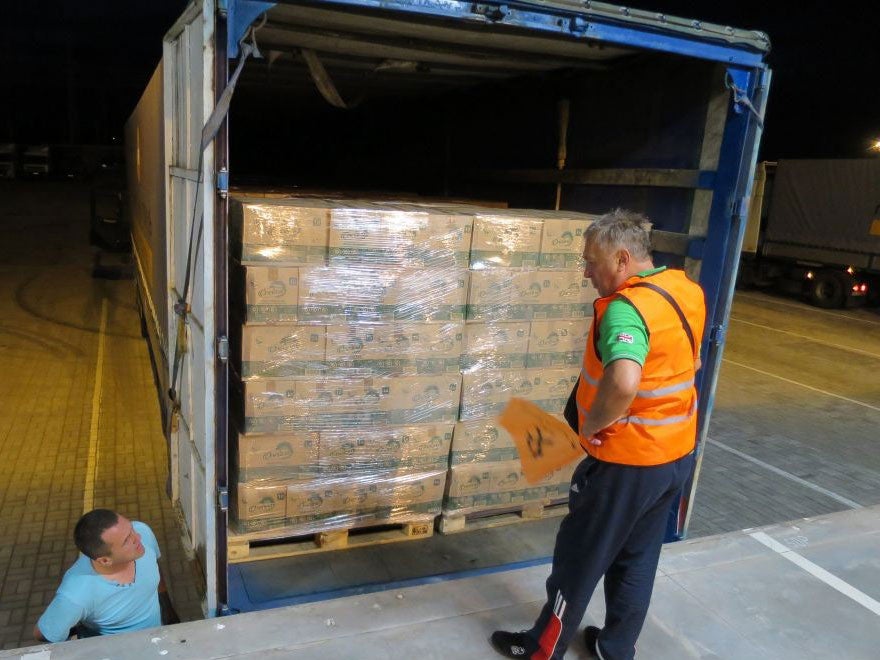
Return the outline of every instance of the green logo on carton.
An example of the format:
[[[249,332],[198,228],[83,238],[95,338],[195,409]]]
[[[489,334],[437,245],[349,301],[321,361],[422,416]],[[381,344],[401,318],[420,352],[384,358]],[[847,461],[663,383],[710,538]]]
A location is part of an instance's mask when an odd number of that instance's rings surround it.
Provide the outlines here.
[[[266,495],[261,498],[259,502],[253,504],[248,507],[248,512],[251,514],[261,514],[272,513],[276,507],[276,502],[270,495]]]
[[[265,461],[277,460],[281,460],[289,458],[293,455],[293,449],[290,443],[286,442],[281,442],[273,449],[265,452],[262,457]]]
[[[284,296],[287,291],[285,284],[281,281],[277,280],[268,283],[261,289],[258,294],[260,298],[276,298]]]
[[[553,240],[553,245],[560,247],[570,247],[572,244],[574,239],[573,234],[569,231],[564,231],[561,236]]]

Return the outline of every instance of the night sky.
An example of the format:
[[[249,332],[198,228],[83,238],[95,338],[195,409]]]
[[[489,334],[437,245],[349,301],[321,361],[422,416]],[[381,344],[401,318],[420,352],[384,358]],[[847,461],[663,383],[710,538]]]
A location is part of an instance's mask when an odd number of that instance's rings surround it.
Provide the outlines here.
[[[0,141],[27,143],[109,143],[120,138],[123,126],[161,55],[161,38],[187,3],[183,0],[89,0],[85,2],[33,0],[4,3],[0,21],[0,63],[4,93],[0,95]],[[774,71],[761,159],[847,157],[867,156],[871,138],[880,138],[880,88],[877,70],[880,59],[880,2],[868,10],[824,2],[784,2],[780,0],[709,2],[678,0],[636,0],[634,7],[768,32],[772,45],[770,64]]]

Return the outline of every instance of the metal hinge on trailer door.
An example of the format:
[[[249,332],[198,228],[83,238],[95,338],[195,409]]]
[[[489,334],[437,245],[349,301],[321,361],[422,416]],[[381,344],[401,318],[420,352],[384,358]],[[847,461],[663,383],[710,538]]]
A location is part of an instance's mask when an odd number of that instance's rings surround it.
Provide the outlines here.
[[[722,325],[716,325],[711,328],[709,336],[710,342],[716,345],[720,345],[724,343],[726,336],[726,327]]]
[[[217,340],[217,357],[221,362],[226,363],[229,357],[229,339],[225,336],[220,336]]]
[[[229,185],[229,171],[225,168],[221,168],[221,170],[217,173],[216,182],[217,191],[221,199],[226,199],[228,195]]]
[[[218,505],[220,510],[224,512],[228,511],[229,505],[229,495],[227,487],[219,487],[218,490]]]

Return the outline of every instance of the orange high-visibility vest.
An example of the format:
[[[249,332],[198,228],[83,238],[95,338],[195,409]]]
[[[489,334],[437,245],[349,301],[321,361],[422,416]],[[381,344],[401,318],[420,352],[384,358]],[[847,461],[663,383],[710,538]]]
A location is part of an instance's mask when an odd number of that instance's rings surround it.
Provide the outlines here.
[[[681,271],[668,269],[645,277],[631,277],[615,293],[594,302],[594,316],[587,344],[577,396],[579,428],[583,429],[584,419],[595,398],[604,370],[598,351],[598,331],[602,318],[611,300],[622,299],[633,305],[645,322],[649,339],[649,350],[642,369],[642,379],[637,393],[626,415],[596,434],[603,444],[597,447],[588,443],[589,438],[581,436],[581,443],[589,454],[602,461],[630,465],[657,465],[676,460],[690,453],[695,448],[697,425],[697,395],[695,385],[695,362],[698,357],[705,323],[705,304],[703,290]]]

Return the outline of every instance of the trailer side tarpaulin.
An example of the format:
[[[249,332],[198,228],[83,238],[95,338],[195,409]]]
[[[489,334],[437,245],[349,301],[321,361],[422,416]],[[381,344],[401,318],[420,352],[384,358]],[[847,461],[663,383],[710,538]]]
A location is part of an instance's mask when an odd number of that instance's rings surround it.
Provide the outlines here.
[[[779,161],[775,179],[775,187],[766,234],[766,240],[863,253],[880,252],[880,236],[869,233],[880,201],[880,159],[841,159],[837,160],[787,160]]]

